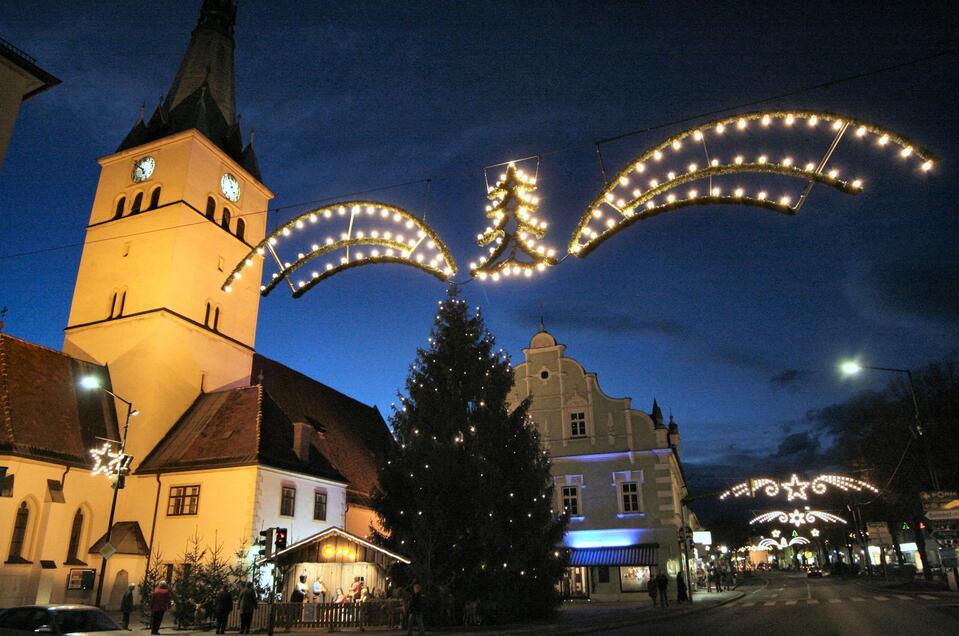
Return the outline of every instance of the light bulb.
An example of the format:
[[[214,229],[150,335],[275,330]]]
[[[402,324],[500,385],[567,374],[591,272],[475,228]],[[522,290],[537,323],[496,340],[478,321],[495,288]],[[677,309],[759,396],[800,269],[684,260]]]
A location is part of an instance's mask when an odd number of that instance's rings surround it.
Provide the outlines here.
[[[745,129],[747,125],[747,121],[743,118],[739,118],[737,122],[737,128],[741,130]]]
[[[717,134],[723,134],[725,130],[725,125],[721,123],[720,123],[716,125],[715,130]]]

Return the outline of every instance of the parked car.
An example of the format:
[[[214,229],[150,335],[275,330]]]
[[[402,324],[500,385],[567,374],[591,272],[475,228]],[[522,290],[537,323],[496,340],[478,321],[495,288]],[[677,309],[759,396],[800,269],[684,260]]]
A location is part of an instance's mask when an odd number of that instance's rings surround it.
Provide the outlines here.
[[[807,577],[819,577],[819,578],[823,577],[823,573],[821,569],[817,566],[810,566],[806,573]]]
[[[66,635],[95,633],[99,636],[129,636],[129,632],[121,628],[104,612],[96,607],[79,605],[35,605],[10,608],[0,611],[0,636],[17,636],[25,634],[54,634],[60,636]]]

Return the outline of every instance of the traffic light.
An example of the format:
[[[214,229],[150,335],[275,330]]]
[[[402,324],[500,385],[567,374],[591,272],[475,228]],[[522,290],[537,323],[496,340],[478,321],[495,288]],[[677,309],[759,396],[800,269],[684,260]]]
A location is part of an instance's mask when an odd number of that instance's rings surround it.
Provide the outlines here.
[[[279,551],[285,549],[287,545],[287,529],[283,528],[276,528],[275,531],[274,546],[276,551]]]
[[[259,534],[260,538],[256,544],[260,547],[259,552],[260,556],[264,558],[268,558],[272,556],[274,540],[274,528],[268,528],[270,529],[260,531]]]

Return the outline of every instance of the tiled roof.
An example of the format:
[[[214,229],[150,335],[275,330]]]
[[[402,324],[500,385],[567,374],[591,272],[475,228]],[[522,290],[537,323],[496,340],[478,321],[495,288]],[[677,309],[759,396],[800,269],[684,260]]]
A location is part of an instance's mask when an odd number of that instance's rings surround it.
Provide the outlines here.
[[[115,547],[118,554],[137,555],[149,555],[149,548],[138,522],[132,521],[115,522],[110,537],[111,544]],[[90,554],[98,553],[100,549],[107,541],[107,533],[104,533],[89,549]]]
[[[377,484],[377,463],[393,442],[382,416],[376,408],[364,404],[271,359],[255,353],[252,374],[253,381],[262,383],[267,392],[292,421],[310,423],[321,433],[314,438],[317,447],[339,473],[351,483],[350,494],[354,501],[363,501]]]
[[[346,481],[315,448],[304,462],[294,452],[293,423],[259,384],[209,393],[201,394],[145,459],[136,471],[140,473],[181,471],[218,467],[260,464],[342,482]]]
[[[570,549],[570,566],[632,566],[657,565],[657,556],[658,544],[641,544],[631,546],[619,547]]]
[[[65,354],[0,333],[0,453],[43,459],[75,466],[91,465],[89,449],[101,444],[96,438],[118,438],[114,401],[104,391],[79,389],[79,379],[86,375],[98,375],[105,387],[110,387],[109,371],[106,367],[77,360]]]

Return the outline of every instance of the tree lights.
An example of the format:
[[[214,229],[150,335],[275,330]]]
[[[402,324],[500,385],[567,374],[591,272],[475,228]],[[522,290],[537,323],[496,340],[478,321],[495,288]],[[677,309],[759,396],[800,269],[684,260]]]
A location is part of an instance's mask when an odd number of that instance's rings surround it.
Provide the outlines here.
[[[486,207],[486,215],[493,223],[477,236],[477,242],[480,247],[488,247],[488,255],[479,258],[478,262],[470,263],[471,272],[477,279],[498,281],[502,277],[530,277],[534,271],[541,271],[557,263],[554,250],[537,243],[546,233],[547,223],[536,216],[539,200],[533,193],[536,189],[536,178],[525,173],[510,162],[497,183],[487,191],[490,202]],[[517,252],[524,254],[526,259],[517,258]],[[515,223],[515,229],[510,229],[511,223]]]
[[[842,137],[849,130],[854,130],[856,139],[864,141],[872,139],[879,148],[891,143],[900,148],[898,155],[904,160],[917,161],[919,171],[927,172],[933,168],[933,158],[929,153],[904,137],[872,124],[824,112],[802,111],[772,111],[735,115],[683,131],[647,150],[611,180],[582,217],[569,242],[569,253],[583,258],[604,241],[634,222],[662,213],[694,205],[717,204],[739,204],[765,208],[785,214],[797,214],[813,183],[821,183],[849,194],[858,194],[863,187],[863,179],[844,180],[837,169],[824,171],[825,166]],[[799,163],[791,156],[776,158],[757,152],[750,158],[744,153],[731,153],[724,159],[711,154],[706,142],[726,145],[758,121],[762,130],[770,129],[778,120],[793,134],[813,134],[824,129],[834,136],[833,144],[822,160]],[[717,181],[747,175],[798,177],[808,185],[798,197],[785,193],[773,195],[766,189],[759,189],[753,194],[737,183],[724,187]],[[667,157],[681,152],[688,142],[689,148],[701,149],[706,163],[689,162],[663,172]],[[678,191],[680,187],[705,180],[707,187]],[[805,121],[807,125],[797,126],[799,121]],[[733,127],[736,133],[726,134]]]
[[[254,259],[271,257],[278,269],[267,283],[259,288],[264,297],[285,279],[290,286],[294,297],[298,297],[323,280],[350,268],[377,263],[395,263],[415,267],[447,282],[458,271],[454,259],[446,246],[431,227],[402,208],[374,201],[348,201],[323,207],[304,213],[278,228],[250,250],[221,285],[224,291],[231,292],[233,283],[242,278],[243,270],[253,266]],[[279,255],[279,248],[296,234],[315,231],[314,227],[326,229],[326,236],[303,251],[293,261],[283,261]],[[307,271],[307,265],[320,261],[311,271]],[[339,231],[332,229],[339,224]]]

